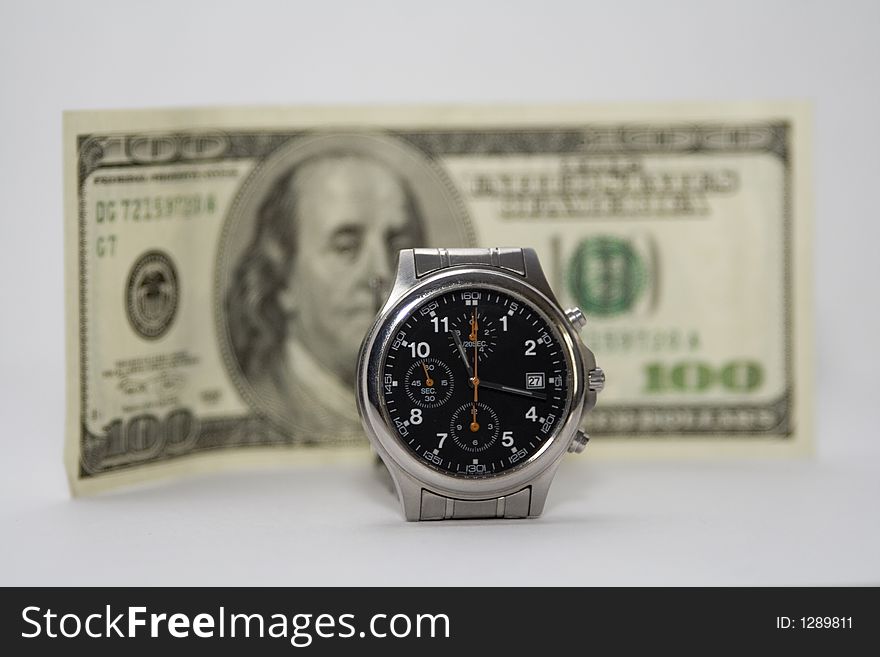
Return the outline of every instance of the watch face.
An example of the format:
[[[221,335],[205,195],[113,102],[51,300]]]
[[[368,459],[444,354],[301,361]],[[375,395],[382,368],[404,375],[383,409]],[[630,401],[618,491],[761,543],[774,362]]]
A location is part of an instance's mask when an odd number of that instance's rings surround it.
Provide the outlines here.
[[[539,311],[520,298],[491,288],[475,286],[453,290],[430,299],[405,318],[383,358],[381,392],[390,426],[419,459],[433,468],[463,477],[489,477],[524,464],[547,443],[566,419],[570,373],[564,349],[555,330]]]

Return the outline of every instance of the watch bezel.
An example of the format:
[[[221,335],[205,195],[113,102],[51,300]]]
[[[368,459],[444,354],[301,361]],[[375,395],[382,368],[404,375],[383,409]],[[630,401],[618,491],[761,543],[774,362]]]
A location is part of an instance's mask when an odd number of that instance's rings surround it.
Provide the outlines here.
[[[437,272],[400,291],[395,290],[370,330],[362,347],[358,370],[358,406],[371,443],[389,467],[393,464],[434,492],[462,499],[482,499],[510,494],[522,489],[559,461],[568,450],[585,408],[585,366],[580,339],[556,301],[523,278],[499,270],[470,266],[462,266]],[[418,458],[398,435],[388,421],[381,395],[381,363],[399,329],[416,310],[431,299],[459,288],[475,286],[494,289],[520,299],[537,310],[557,334],[569,372],[566,402],[566,415],[540,449],[521,464],[500,473],[483,476],[459,475],[434,468]]]

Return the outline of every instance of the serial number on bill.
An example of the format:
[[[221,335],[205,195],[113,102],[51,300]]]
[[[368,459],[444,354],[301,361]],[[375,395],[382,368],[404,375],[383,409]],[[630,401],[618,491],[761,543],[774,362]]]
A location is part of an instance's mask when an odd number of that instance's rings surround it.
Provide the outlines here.
[[[95,219],[97,224],[110,223],[118,221],[147,221],[159,219],[168,219],[177,217],[184,218],[214,214],[216,207],[216,198],[210,194],[182,194],[181,195],[127,198],[97,201],[95,205]]]
[[[777,629],[801,629],[805,630],[814,629],[853,629],[852,617],[820,616],[806,616],[800,617],[776,616],[776,625]]]

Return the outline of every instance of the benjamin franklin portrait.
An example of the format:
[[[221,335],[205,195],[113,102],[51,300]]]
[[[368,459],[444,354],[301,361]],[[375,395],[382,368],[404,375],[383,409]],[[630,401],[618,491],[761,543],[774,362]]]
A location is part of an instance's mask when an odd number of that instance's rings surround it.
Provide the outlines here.
[[[359,347],[394,279],[399,249],[429,245],[438,238],[429,236],[423,200],[419,199],[403,168],[363,148],[327,148],[302,158],[283,168],[276,168],[254,208],[250,231],[230,266],[230,275],[223,301],[230,349],[252,404],[298,443],[351,443],[363,438],[353,393]],[[461,237],[447,229],[448,239],[461,243]],[[433,232],[444,232],[441,224]]]

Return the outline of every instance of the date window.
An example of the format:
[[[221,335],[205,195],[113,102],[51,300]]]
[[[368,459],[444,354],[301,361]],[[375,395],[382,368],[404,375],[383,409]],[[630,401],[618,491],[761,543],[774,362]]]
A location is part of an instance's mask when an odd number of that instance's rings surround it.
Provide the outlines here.
[[[545,375],[542,371],[538,373],[526,373],[526,388],[531,390],[538,389],[545,389]]]

